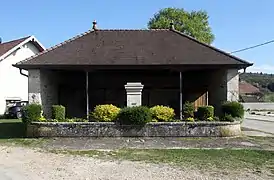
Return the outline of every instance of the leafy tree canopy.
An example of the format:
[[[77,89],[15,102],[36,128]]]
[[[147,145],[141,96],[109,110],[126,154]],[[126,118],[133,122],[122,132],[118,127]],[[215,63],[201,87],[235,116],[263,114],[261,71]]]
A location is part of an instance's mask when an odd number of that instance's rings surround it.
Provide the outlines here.
[[[209,17],[206,11],[194,11],[188,12],[186,11],[182,8],[164,8],[155,14],[153,18],[152,17],[148,23],[148,28],[151,29],[168,29],[170,25],[171,22],[174,22],[175,29],[185,34],[195,38],[200,41],[205,43],[210,44],[214,41],[214,34],[213,34],[210,26],[209,25],[209,20],[208,22]]]

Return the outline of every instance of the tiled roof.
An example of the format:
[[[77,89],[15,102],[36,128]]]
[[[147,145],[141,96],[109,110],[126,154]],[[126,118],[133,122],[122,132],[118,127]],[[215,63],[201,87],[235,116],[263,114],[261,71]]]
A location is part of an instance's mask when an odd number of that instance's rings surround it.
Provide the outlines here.
[[[43,67],[45,65],[127,65],[209,65],[224,65],[249,66],[252,64],[230,55],[220,50],[200,42],[192,38],[174,30],[99,30],[97,31],[89,31],[48,49],[24,61],[22,61],[15,65],[17,67],[30,67],[34,65]]]
[[[11,41],[2,43],[0,45],[0,56],[1,56],[3,55],[14,47],[21,43],[30,37],[30,36],[22,38],[15,40]]]
[[[239,83],[239,88],[240,94],[253,94],[260,93],[260,92],[259,88],[256,87],[251,84],[244,81],[240,82]]]

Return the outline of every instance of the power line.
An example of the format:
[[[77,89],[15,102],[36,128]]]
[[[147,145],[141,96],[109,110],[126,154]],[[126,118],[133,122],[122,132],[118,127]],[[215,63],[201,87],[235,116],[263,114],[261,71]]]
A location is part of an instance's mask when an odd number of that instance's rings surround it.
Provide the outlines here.
[[[267,44],[274,43],[274,40],[270,40],[272,41],[268,41],[264,43],[249,47],[238,50],[231,52],[229,53],[231,54],[240,52],[255,48],[262,46]]]

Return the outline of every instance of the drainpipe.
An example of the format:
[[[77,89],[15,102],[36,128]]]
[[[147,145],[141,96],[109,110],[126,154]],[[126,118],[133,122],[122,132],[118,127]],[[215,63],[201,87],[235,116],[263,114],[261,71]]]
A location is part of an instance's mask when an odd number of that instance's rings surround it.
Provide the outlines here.
[[[22,70],[23,69],[18,69],[20,70],[20,74],[26,77],[30,77],[28,75],[23,73]]]

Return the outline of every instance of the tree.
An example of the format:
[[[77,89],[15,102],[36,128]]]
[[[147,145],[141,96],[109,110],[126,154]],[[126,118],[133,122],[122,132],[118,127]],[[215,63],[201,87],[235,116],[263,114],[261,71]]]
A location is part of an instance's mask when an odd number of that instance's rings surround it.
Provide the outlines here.
[[[188,12],[181,8],[164,8],[158,12],[152,17],[148,23],[148,28],[151,29],[165,29],[169,28],[171,22],[173,22],[176,30],[177,30],[185,34],[195,38],[200,41],[205,43],[210,44],[214,41],[214,36],[208,21],[209,17],[206,11],[194,11]]]

